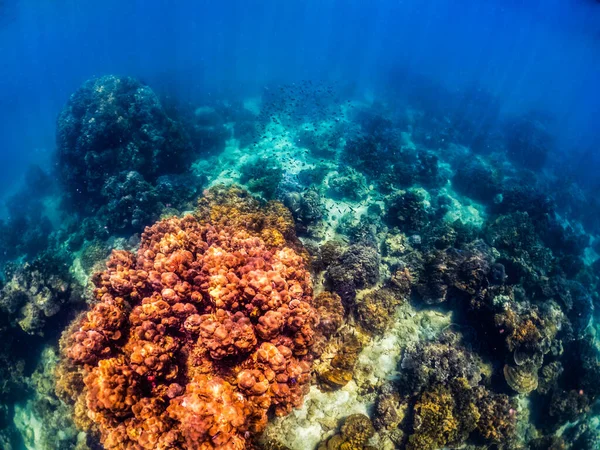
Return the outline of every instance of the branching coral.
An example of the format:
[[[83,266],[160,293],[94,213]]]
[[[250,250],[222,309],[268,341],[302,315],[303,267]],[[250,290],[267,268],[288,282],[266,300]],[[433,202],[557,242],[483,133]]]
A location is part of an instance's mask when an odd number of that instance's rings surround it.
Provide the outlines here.
[[[312,289],[305,258],[290,246],[299,244],[285,239],[290,230],[276,226],[279,222],[250,197],[236,196],[237,190],[220,188],[208,193],[196,216],[161,220],[144,231],[137,254],[115,250],[107,263],[107,270],[94,276],[96,304],[65,333],[61,343],[66,358],[62,365],[74,368],[62,371],[67,380],[59,380],[59,391],[79,404],[85,399],[89,428],[98,434],[105,448],[122,449],[148,448],[223,449],[245,448],[248,437],[265,427],[269,410],[283,416],[301,404],[310,379],[311,359],[309,352],[318,318],[312,303]],[[73,371],[80,373],[84,382],[69,384]],[[267,236],[281,236],[268,243],[259,236],[268,229]]]

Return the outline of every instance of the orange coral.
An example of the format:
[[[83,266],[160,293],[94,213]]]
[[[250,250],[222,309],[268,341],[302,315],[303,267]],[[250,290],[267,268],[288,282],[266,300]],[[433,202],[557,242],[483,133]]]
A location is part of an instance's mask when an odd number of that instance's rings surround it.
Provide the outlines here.
[[[88,420],[77,420],[98,434],[106,449],[243,449],[251,435],[265,428],[269,410],[283,416],[300,405],[309,385],[312,362],[310,352],[318,317],[312,305],[312,289],[305,256],[294,249],[300,246],[278,205],[272,204],[264,214],[255,200],[235,189],[219,189],[207,193],[196,216],[175,217],[158,222],[144,231],[137,254],[115,250],[107,263],[107,270],[94,276],[96,304],[67,331],[61,342],[66,359],[64,365],[78,366],[84,382],[71,385],[58,381],[63,397],[79,403],[85,398]],[[281,238],[264,240],[266,229],[268,236]]]
[[[308,260],[308,254],[295,235],[295,223],[291,212],[281,203],[276,201],[262,202],[247,192],[237,187],[218,185],[204,192],[204,196],[199,199],[196,215],[202,223],[210,223],[219,227],[225,226],[242,227],[254,236],[260,237],[268,246],[280,246],[287,245]]]

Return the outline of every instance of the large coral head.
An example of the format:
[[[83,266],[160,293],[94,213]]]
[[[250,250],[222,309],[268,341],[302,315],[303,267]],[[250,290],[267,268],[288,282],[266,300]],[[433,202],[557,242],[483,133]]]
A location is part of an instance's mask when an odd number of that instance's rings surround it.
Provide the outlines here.
[[[220,188],[203,201],[197,214],[162,220],[144,230],[137,254],[115,250],[107,263],[107,269],[94,277],[96,304],[72,325],[63,338],[64,364],[77,374],[64,380],[70,384],[60,388],[79,404],[87,405],[87,411],[79,408],[79,414],[88,416],[78,421],[95,433],[106,448],[122,449],[159,448],[202,449],[241,449],[246,447],[248,438],[265,428],[269,412],[284,416],[300,405],[309,385],[312,362],[310,352],[318,318],[312,303],[312,287],[301,245],[282,218],[272,219],[277,206],[265,207],[253,198]],[[238,211],[244,217],[252,217],[252,227],[248,228],[245,221],[221,215],[223,211]]]

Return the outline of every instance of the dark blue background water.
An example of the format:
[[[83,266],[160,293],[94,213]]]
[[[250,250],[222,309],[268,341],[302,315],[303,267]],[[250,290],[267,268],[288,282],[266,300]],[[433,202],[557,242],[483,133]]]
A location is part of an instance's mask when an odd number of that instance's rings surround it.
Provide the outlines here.
[[[55,119],[70,94],[88,77],[110,73],[136,76],[158,89],[168,90],[190,100],[239,92],[252,94],[273,83],[302,79],[354,82],[361,89],[377,91],[398,69],[424,74],[452,89],[476,83],[499,97],[506,112],[520,112],[534,107],[555,114],[563,151],[574,155],[595,148],[600,98],[600,4],[593,1],[461,1],[453,0],[415,1],[253,0],[229,1],[139,1],[106,0],[98,2],[33,0],[1,2],[0,37],[0,194],[12,188],[31,161],[47,162],[53,150]]]

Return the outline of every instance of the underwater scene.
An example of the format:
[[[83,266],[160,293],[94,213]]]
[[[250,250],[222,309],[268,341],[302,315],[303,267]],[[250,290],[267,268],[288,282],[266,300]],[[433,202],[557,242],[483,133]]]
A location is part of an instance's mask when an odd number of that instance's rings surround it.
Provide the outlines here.
[[[600,3],[593,0],[514,1],[314,0],[132,1],[8,0],[0,2],[0,242],[0,450],[439,450],[599,450],[600,440]]]

